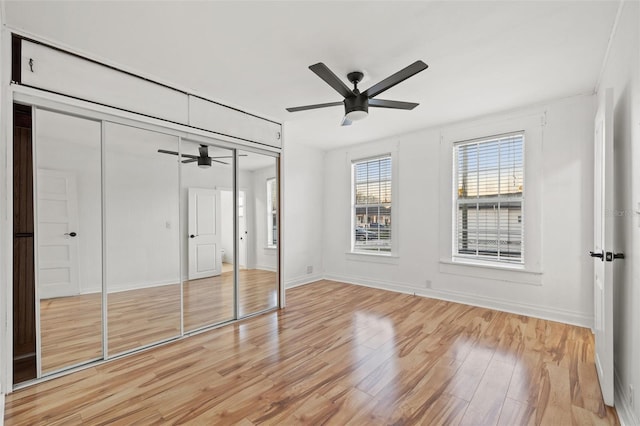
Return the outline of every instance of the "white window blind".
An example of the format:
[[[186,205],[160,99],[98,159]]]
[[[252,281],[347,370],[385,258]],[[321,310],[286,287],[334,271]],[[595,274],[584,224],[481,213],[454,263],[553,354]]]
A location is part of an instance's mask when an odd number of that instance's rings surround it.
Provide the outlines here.
[[[277,199],[277,182],[275,178],[271,178],[266,181],[267,199],[267,247],[273,248],[277,247]]]
[[[352,165],[353,180],[354,184],[353,193],[354,230],[355,234],[353,252],[376,253],[391,253],[391,248],[392,184],[392,163],[390,154],[386,156],[370,159],[355,161]]]
[[[455,239],[454,256],[482,259],[504,262],[523,263],[523,200],[523,188],[524,164],[523,160],[524,132],[512,134],[487,138],[469,142],[462,142],[454,145],[456,190]]]

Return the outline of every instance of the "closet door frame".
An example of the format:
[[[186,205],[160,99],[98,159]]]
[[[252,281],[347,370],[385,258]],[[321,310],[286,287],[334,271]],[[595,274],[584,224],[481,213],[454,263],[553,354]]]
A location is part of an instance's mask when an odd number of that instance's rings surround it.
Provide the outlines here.
[[[166,121],[77,99],[26,87],[12,87],[13,102],[31,107],[34,112],[33,130],[36,125],[35,109],[39,109],[67,115],[100,123],[101,143],[101,180],[102,286],[102,324],[103,328],[102,359],[90,361],[52,372],[42,376],[41,371],[40,327],[39,306],[36,306],[37,357],[38,375],[36,379],[13,385],[13,376],[10,358],[4,367],[3,383],[8,391],[16,390],[59,377],[154,347],[233,323],[258,315],[283,308],[285,301],[282,273],[283,233],[281,217],[283,204],[282,190],[283,186],[281,178],[282,148],[254,144],[180,124]],[[239,318],[238,279],[238,262],[234,262],[234,320],[218,323],[189,332],[184,331],[184,315],[182,265],[184,250],[180,246],[180,335],[111,356],[108,355],[108,324],[106,288],[106,232],[105,211],[105,124],[108,122],[170,135],[178,138],[178,152],[182,153],[182,139],[233,150],[234,255],[237,260],[238,250],[237,239],[239,235],[237,215],[238,183],[238,150],[246,151],[273,157],[276,162],[276,175],[278,191],[278,208],[277,212],[278,234],[278,242],[276,258],[276,279],[277,285],[276,306]],[[13,330],[12,290],[7,291],[7,330]],[[4,347],[9,354],[12,350],[12,336],[6,336]],[[5,171],[10,175],[14,171],[9,163]],[[7,254],[7,259],[12,259],[14,253],[10,249]],[[14,134],[10,128],[7,140],[12,140]],[[13,121],[12,113],[8,112],[8,121]],[[36,304],[39,305],[37,287],[36,283]],[[13,153],[9,148],[6,153],[11,157]],[[179,179],[181,179],[182,165],[180,164]],[[185,218],[179,217],[180,224]],[[11,218],[8,225],[13,226]],[[34,238],[34,247],[37,242]]]

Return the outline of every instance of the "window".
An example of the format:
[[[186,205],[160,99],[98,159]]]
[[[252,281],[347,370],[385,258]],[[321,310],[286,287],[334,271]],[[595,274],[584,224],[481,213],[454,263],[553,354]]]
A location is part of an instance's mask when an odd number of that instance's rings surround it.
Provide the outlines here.
[[[392,246],[391,242],[392,182],[392,163],[390,154],[385,156],[370,159],[354,161],[352,165],[352,174],[353,190],[352,203],[354,235],[352,251],[360,253],[383,253],[390,254]]]
[[[277,182],[275,178],[271,178],[266,181],[267,191],[267,247],[272,248],[277,247],[277,207],[278,203],[277,190]]]
[[[523,263],[523,231],[524,227],[523,206],[523,162],[524,132],[510,134],[454,144],[455,170],[454,174],[456,193],[456,198],[454,256],[512,263]]]

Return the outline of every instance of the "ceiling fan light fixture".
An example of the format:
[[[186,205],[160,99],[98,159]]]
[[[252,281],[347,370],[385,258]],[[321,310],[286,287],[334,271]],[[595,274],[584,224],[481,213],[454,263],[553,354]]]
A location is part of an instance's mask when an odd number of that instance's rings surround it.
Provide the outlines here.
[[[198,157],[197,161],[198,167],[203,168],[207,168],[211,167],[212,163],[212,159],[209,157],[204,157],[200,156],[202,157]]]
[[[364,110],[354,110],[352,111],[351,111],[346,114],[346,118],[351,121],[358,121],[363,119],[367,117],[368,116],[368,112]]]

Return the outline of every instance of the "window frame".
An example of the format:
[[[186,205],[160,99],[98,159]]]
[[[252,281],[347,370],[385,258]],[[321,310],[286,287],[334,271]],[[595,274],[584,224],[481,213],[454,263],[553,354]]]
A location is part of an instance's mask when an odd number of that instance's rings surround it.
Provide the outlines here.
[[[266,247],[270,249],[275,249],[278,247],[277,234],[277,224],[276,227],[276,241],[273,240],[273,227],[274,219],[277,223],[278,198],[277,194],[278,186],[276,177],[271,177],[266,179],[266,202],[267,218],[266,235],[267,239],[266,243]],[[272,201],[272,192],[274,188],[276,192],[276,196],[275,205]]]
[[[356,193],[355,166],[358,164],[376,160],[388,158],[391,163],[391,173],[390,180],[391,194],[390,201],[391,211],[393,216],[393,209],[397,209],[398,176],[397,151],[384,152],[371,155],[348,156],[348,162],[350,181],[350,191],[349,189],[350,203],[349,237],[350,244],[347,254],[351,256],[362,256],[362,258],[396,258],[398,243],[398,230],[396,220],[391,219],[389,227],[390,236],[389,251],[372,250],[370,251],[356,249],[356,242],[355,229],[357,225],[356,212]]]
[[[452,194],[453,198],[452,205],[452,235],[451,254],[453,261],[462,261],[497,266],[508,266],[524,267],[526,252],[525,233],[526,219],[525,215],[526,165],[526,130],[518,130],[505,133],[491,135],[470,139],[456,141],[452,143]],[[522,189],[520,197],[509,200],[499,194],[493,197],[482,200],[487,203],[494,202],[498,203],[514,201],[520,203],[520,213],[521,221],[520,236],[521,240],[520,251],[520,257],[512,260],[500,257],[499,250],[495,255],[470,254],[460,253],[458,237],[459,233],[458,217],[458,208],[459,204],[458,191],[459,177],[458,163],[459,147],[499,141],[514,136],[521,136],[522,140],[521,148],[522,166]],[[497,234],[499,239],[500,232],[498,224]],[[478,205],[479,201],[468,203]]]

